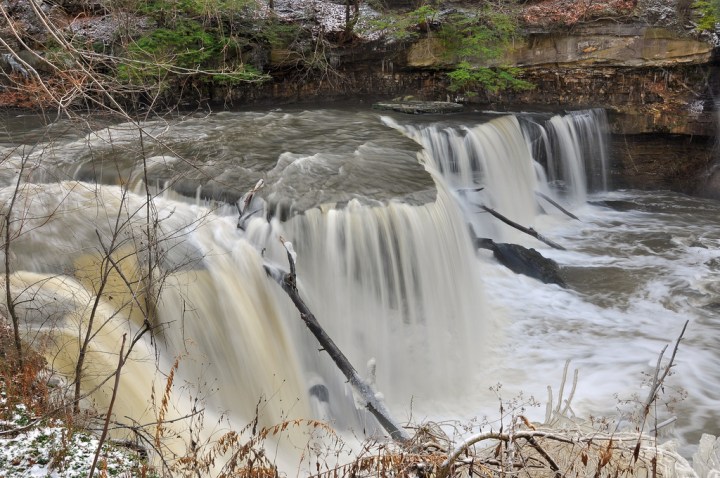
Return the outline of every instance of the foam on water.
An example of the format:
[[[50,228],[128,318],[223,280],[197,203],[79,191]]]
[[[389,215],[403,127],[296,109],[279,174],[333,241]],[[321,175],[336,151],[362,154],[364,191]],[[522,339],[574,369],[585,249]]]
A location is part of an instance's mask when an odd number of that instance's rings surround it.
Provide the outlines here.
[[[658,355],[665,345],[672,345],[687,319],[690,324],[679,351],[674,375],[668,381],[666,400],[680,397],[680,387],[689,395],[671,411],[660,409],[665,415],[676,413],[680,417],[676,426],[684,443],[696,443],[701,432],[718,433],[718,415],[715,398],[720,390],[720,358],[715,348],[718,326],[714,305],[718,295],[706,286],[716,282],[712,262],[717,259],[717,239],[707,237],[708,227],[716,227],[718,204],[711,201],[684,198],[666,192],[659,202],[665,210],[661,214],[644,211],[616,211],[591,205],[575,210],[582,222],[567,222],[564,227],[554,227],[553,235],[574,246],[572,253],[543,248],[543,254],[553,257],[567,268],[571,290],[560,290],[552,286],[541,286],[504,273],[486,282],[489,297],[498,299],[512,318],[510,337],[520,337],[511,360],[516,364],[508,369],[511,375],[527,368],[549,378],[563,360],[570,359],[582,371],[575,412],[613,415],[618,399],[630,399],[635,392],[643,397],[643,382],[655,366]],[[598,199],[638,201],[638,207],[658,199],[655,193],[631,192],[609,194]],[[522,311],[513,307],[519,294],[524,297]],[[676,205],[684,202],[695,211],[692,215]],[[500,370],[499,374],[506,377],[507,371]]]
[[[522,391],[543,401],[547,384],[557,387],[565,359],[581,370],[573,409],[580,415],[614,415],[619,399],[642,393],[643,374],[651,371],[663,346],[675,340],[686,318],[692,320],[679,352],[677,370],[667,387],[684,387],[690,396],[679,405],[677,429],[684,443],[695,442],[700,431],[719,433],[715,398],[720,395],[720,353],[716,348],[720,240],[711,232],[718,227],[718,203],[666,193],[596,192],[606,187],[601,112],[591,111],[544,119],[505,115],[488,122],[466,118],[456,123],[384,118],[369,112],[278,112],[226,113],[185,120],[167,129],[162,121],[147,124],[178,150],[202,153],[191,165],[180,155],[153,145],[144,156],[131,147],[138,137],[129,127],[37,146],[34,171],[66,171],[44,179],[71,174],[75,157],[92,171],[116,153],[127,174],[145,156],[154,184],[193,192],[212,189],[236,197],[262,177],[275,184],[265,192],[274,205],[287,201],[296,214],[284,223],[259,214],[238,230],[234,207],[211,209],[180,202],[171,190],[152,201],[164,252],[156,259],[168,276],[158,304],[157,321],[171,325],[158,338],[165,365],[189,353],[179,372],[188,383],[207,378],[214,392],[207,398],[213,411],[229,411],[236,424],[252,419],[256,402],[265,396],[264,415],[267,425],[292,417],[323,417],[342,429],[373,431],[376,425],[356,406],[345,381],[318,348],[287,299],[265,274],[263,264],[288,267],[278,235],[292,240],[298,253],[299,289],[324,326],[360,371],[369,360],[377,364],[377,384],[399,419],[468,418],[496,414],[497,397],[488,388],[500,382],[506,398]],[[13,268],[28,278],[44,275],[53,295],[63,290],[52,278],[65,276],[73,294],[63,304],[94,295],[88,280],[75,273],[112,240],[117,218],[123,225],[122,241],[139,252],[133,268],[142,271],[146,214],[143,185],[138,177],[127,194],[120,187],[74,182],[24,185],[17,211],[25,211],[23,236],[12,245]],[[485,251],[475,252],[468,224],[476,236],[525,244],[560,262],[570,288],[543,284],[500,267]],[[566,246],[566,251],[555,250],[491,218],[477,206],[486,205]],[[17,153],[4,163],[1,203],[7,208],[20,157]],[[537,191],[570,208],[580,221],[572,220],[537,197]],[[135,326],[130,312],[117,315],[126,331]],[[589,198],[623,210],[583,203]],[[250,132],[268,133],[261,140]]]

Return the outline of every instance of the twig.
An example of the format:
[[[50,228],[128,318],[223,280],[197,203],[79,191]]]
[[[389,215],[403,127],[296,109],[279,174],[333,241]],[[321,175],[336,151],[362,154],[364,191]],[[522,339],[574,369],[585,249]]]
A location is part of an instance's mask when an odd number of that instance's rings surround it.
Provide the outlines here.
[[[579,373],[577,369],[574,370],[572,387],[570,393],[565,401],[565,406],[559,414],[567,417],[566,413],[570,410],[570,405],[574,396],[577,387],[578,379],[578,375]]]
[[[549,454],[538,444],[534,437],[530,437],[527,441],[547,462],[553,472],[555,477],[559,478],[564,476],[560,471],[559,467]]]
[[[547,387],[548,395],[546,406],[545,424],[549,424],[551,420],[553,415],[552,410],[553,412],[553,396],[552,387],[548,385]]]
[[[20,168],[17,179],[9,205],[8,205],[4,223],[5,231],[4,257],[5,273],[5,295],[7,312],[11,319],[13,327],[14,343],[17,355],[17,364],[22,370],[23,364],[23,355],[22,344],[20,336],[20,320],[15,309],[15,300],[12,296],[11,282],[10,277],[11,273],[10,264],[10,252],[12,236],[11,231],[13,209],[17,200],[27,159],[23,154],[20,164]],[[22,223],[19,229],[22,229]]]
[[[513,440],[522,439],[528,440],[536,437],[545,438],[570,444],[576,443],[574,441],[563,436],[548,432],[540,431],[521,431],[513,434],[512,437],[508,433],[490,432],[480,433],[470,437],[455,448],[448,456],[438,469],[437,477],[442,478],[447,477],[451,467],[461,454],[465,452],[469,447],[479,442],[491,439],[506,442],[512,438]]]
[[[649,432],[652,433],[657,433],[660,429],[665,427],[677,421],[678,417],[674,416],[656,425],[654,429]]]
[[[120,376],[124,361],[123,353],[127,334],[123,334],[120,350],[118,364],[116,371],[112,395],[106,415],[102,433],[99,439],[98,445],[89,473],[89,478],[92,478],[105,440],[107,436],[112,411],[119,387]]]
[[[555,411],[559,413],[562,402],[562,399],[567,378],[567,374],[570,362],[569,358],[565,363],[563,371],[563,374],[559,391],[558,402]]]
[[[676,341],[672,354],[668,363],[660,376],[660,362],[667,347],[664,347],[658,359],[658,363],[655,372],[653,382],[650,388],[650,391],[646,400],[644,403],[643,408],[646,415],[649,411],[650,405],[655,399],[659,388],[661,387],[669,373],[671,368],[674,364],[674,360],[681,340],[685,332],[689,322],[689,320],[687,320],[684,325],[681,332]]]
[[[650,407],[656,399],[658,391],[663,384],[671,369],[674,364],[674,360],[681,340],[690,320],[686,320],[680,334],[675,343],[672,354],[668,363],[663,370],[661,366],[661,362],[665,352],[667,349],[667,345],[662,349],[659,355],[654,373],[653,379],[648,396],[642,406],[642,424],[640,428],[640,435],[637,439],[637,443],[634,450],[633,457],[636,462],[639,458],[639,454],[641,445],[643,431],[648,417],[650,413]],[[658,429],[670,423],[675,420],[672,420],[667,423],[663,423],[655,427],[654,432],[656,433]]]

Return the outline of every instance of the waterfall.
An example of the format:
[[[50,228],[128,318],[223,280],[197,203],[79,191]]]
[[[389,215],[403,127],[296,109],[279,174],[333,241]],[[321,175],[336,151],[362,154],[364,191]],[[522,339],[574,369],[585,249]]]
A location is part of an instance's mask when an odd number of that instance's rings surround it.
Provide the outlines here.
[[[409,409],[423,416],[465,402],[478,391],[481,370],[493,360],[482,351],[502,343],[503,314],[487,305],[483,291],[483,257],[478,257],[468,226],[478,236],[518,242],[518,232],[481,213],[480,206],[490,207],[524,226],[533,226],[544,208],[535,193],[542,192],[569,203],[584,200],[588,190],[606,187],[606,154],[602,140],[603,112],[588,110],[546,120],[506,115],[476,126],[402,125],[386,117],[383,121],[423,146],[418,158],[436,182],[435,200],[415,205],[400,201],[349,201],[343,207],[320,205],[282,222],[256,216],[241,230],[232,214],[158,197],[147,209],[144,196],[118,187],[75,182],[22,185],[16,215],[23,224],[21,239],[12,243],[11,252],[20,297],[30,291],[44,302],[40,308],[26,307],[28,334],[37,334],[46,324],[42,316],[55,317],[54,327],[70,342],[85,325],[88,303],[95,299],[98,278],[92,275],[106,247],[115,239],[124,246],[116,256],[128,261],[122,269],[137,287],[130,292],[104,292],[99,299],[105,330],[93,353],[110,359],[93,365],[111,372],[123,332],[133,334],[143,323],[129,304],[142,294],[156,294],[154,321],[159,328],[152,343],[143,341],[126,387],[135,391],[124,399],[122,412],[138,420],[146,413],[149,389],[163,389],[157,375],[179,359],[178,382],[203,388],[210,411],[227,412],[238,429],[253,418],[258,402],[263,425],[273,425],[288,419],[316,417],[330,420],[339,429],[374,431],[376,425],[355,403],[345,380],[309,334],[291,303],[263,271],[265,263],[287,269],[285,252],[277,238],[282,235],[296,245],[299,290],[323,326],[362,374],[366,372],[402,421],[409,418]],[[148,219],[153,225],[159,246],[156,271],[149,277],[144,274]],[[160,156],[148,162],[152,168],[164,168],[170,160]],[[14,192],[12,186],[0,191],[5,208]],[[189,412],[191,405],[177,403],[177,417]],[[293,161],[295,156],[284,154],[278,168]],[[120,290],[126,277],[114,278]]]
[[[507,226],[494,224],[478,214],[478,205],[490,207],[519,224],[532,227],[543,207],[535,193],[543,193],[568,204],[580,204],[586,200],[588,191],[606,190],[608,186],[607,172],[609,163],[605,137],[608,128],[604,110],[585,110],[568,113],[564,116],[556,115],[546,120],[520,115],[503,116],[476,126],[401,125],[386,116],[383,121],[419,143],[423,148],[419,159],[437,181],[445,182],[456,198],[477,235],[509,242],[520,240],[517,232]]]
[[[556,115],[541,125],[537,123],[528,123],[525,130],[528,137],[536,135],[532,146],[537,160],[544,163],[549,181],[555,189],[571,202],[577,204],[585,201],[588,192],[606,191],[608,187],[609,154],[605,137],[608,131],[607,117],[603,109],[572,111],[563,116]]]
[[[259,402],[260,425],[271,426],[288,419],[311,417],[297,351],[295,319],[282,293],[265,275],[259,250],[236,232],[235,218],[218,216],[209,210],[159,198],[154,199],[152,225],[156,232],[158,265],[151,280],[147,278],[144,242],[147,216],[144,197],[113,187],[74,182],[59,183],[21,186],[17,200],[23,207],[13,212],[21,226],[10,249],[16,272],[11,278],[28,337],[45,352],[54,369],[72,379],[74,361],[92,313],[95,320],[84,390],[92,390],[114,371],[123,334],[130,340],[143,323],[136,313],[145,296],[155,297],[153,345],[149,335],[139,342],[121,385],[123,395],[116,411],[119,417],[127,416],[137,421],[152,422],[154,418],[148,402],[154,389],[156,412],[162,399],[165,377],[173,363],[179,361],[175,387],[170,397],[173,406],[166,419],[189,415],[192,399],[203,397],[209,411],[206,418],[211,424],[227,411],[237,430],[253,419]],[[117,266],[100,295],[96,312],[91,306],[100,290],[103,258],[113,242],[118,246],[112,257]],[[110,386],[106,383],[93,398],[100,408],[109,402]],[[15,188],[0,189],[1,202],[6,208]]]
[[[288,235],[293,238],[298,254],[298,273],[304,293],[320,321],[354,364],[360,369],[371,359],[377,364],[377,383],[387,400],[399,410],[407,409],[413,399],[423,410],[428,402],[453,401],[472,390],[472,383],[457,379],[466,367],[472,370],[482,362],[476,352],[491,343],[495,335],[492,316],[484,305],[480,273],[475,263],[473,245],[462,217],[448,193],[441,188],[435,202],[420,206],[392,203],[382,207],[364,206],[354,201],[342,210],[310,210],[285,225]],[[310,369],[322,371],[326,358],[316,354],[312,346],[307,346],[306,359]],[[328,384],[332,397],[342,396],[343,381],[335,379],[333,385]]]

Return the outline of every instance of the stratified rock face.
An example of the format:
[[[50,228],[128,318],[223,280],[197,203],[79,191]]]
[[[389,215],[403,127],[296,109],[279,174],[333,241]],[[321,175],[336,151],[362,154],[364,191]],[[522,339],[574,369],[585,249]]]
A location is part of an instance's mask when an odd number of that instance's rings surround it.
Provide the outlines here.
[[[535,21],[535,32],[520,40],[501,58],[489,62],[480,58],[475,62],[479,66],[517,66],[523,69],[522,78],[535,85],[535,89],[516,92],[492,92],[479,90],[462,100],[489,105],[496,108],[541,107],[560,109],[599,107],[609,110],[612,132],[625,134],[662,133],[697,135],[715,135],[714,98],[708,82],[714,49],[711,43],[679,33],[677,24],[651,28],[646,22],[629,23],[601,20],[588,24],[577,24],[577,17],[562,11],[563,0],[552,0],[528,7],[525,16]],[[452,61],[441,42],[432,37],[419,40],[407,50],[407,67],[418,70],[447,69]],[[600,11],[629,8],[628,2],[596,2],[605,5]],[[548,24],[552,18],[556,27],[542,30],[536,26]],[[573,24],[572,28],[557,28],[557,21]]]
[[[568,67],[593,66],[637,67],[664,67],[691,64],[705,64],[711,59],[713,48],[710,44],[690,38],[684,38],[667,29],[632,25],[606,25],[574,29],[571,34],[559,34],[555,33],[531,35],[526,43],[515,49],[506,60],[518,66],[543,66],[552,65]]]
[[[525,105],[540,106],[552,109],[576,109],[596,107],[605,108],[609,113],[611,132],[621,134],[664,133],[710,136],[715,134],[716,122],[712,95],[707,85],[708,67],[700,65],[692,65],[667,68],[639,67],[571,67],[549,66],[528,68],[522,77],[534,84],[536,88],[528,91],[485,94],[480,100],[496,105]]]
[[[714,138],[706,136],[641,134],[643,135],[614,135],[611,144],[611,155],[613,162],[611,169],[611,182],[616,188],[659,189],[669,189],[682,191],[690,194],[713,195],[720,195],[720,174],[713,182],[712,173],[718,168],[714,167],[716,152],[714,146]]]
[[[518,46],[506,58],[506,62],[526,69],[522,77],[535,85],[535,89],[516,93],[508,92],[481,95],[479,100],[501,105],[542,105],[559,108],[603,107],[610,112],[610,121],[613,132],[626,134],[659,133],[698,135],[715,135],[714,104],[708,81],[713,52],[712,45],[692,38],[682,37],[668,29],[633,25],[606,25],[574,28],[572,33],[551,33],[531,35],[526,43]]]

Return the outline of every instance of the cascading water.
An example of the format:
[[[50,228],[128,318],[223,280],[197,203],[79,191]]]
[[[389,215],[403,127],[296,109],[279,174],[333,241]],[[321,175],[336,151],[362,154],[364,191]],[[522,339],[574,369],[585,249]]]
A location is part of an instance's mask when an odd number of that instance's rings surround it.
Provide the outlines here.
[[[373,358],[377,364],[377,383],[390,403],[402,409],[415,400],[419,409],[428,414],[427,403],[452,402],[473,387],[471,382],[460,381],[448,371],[445,364],[462,364],[473,369],[483,363],[476,351],[492,342],[496,332],[484,303],[480,273],[467,258],[474,256],[473,247],[464,222],[446,191],[440,189],[435,202],[420,206],[392,203],[382,207],[364,206],[352,201],[345,209],[324,211],[314,209],[294,218],[284,228],[296,244],[298,255],[298,273],[305,293],[313,310],[353,363],[360,367]],[[334,397],[343,395],[338,373],[330,374],[331,405],[341,411],[336,417],[348,416]],[[325,358],[317,355],[308,342],[306,362],[311,370],[321,370]]]
[[[170,195],[154,200],[163,253],[158,256],[164,279],[155,319],[165,327],[156,337],[164,369],[180,356],[179,381],[206,386],[208,409],[228,413],[237,427],[251,420],[262,397],[261,417],[267,426],[293,417],[328,419],[339,429],[374,431],[376,427],[363,411],[358,411],[345,381],[298,319],[296,310],[263,270],[263,263],[286,268],[287,259],[278,236],[291,240],[297,249],[299,289],[322,324],[361,372],[369,360],[377,364],[376,382],[398,419],[464,418],[491,413],[496,399],[486,389],[497,382],[541,396],[545,386],[556,383],[564,359],[573,357],[591,386],[577,391],[578,406],[588,411],[613,409],[595,395],[636,390],[638,376],[656,355],[657,344],[673,339],[682,314],[699,314],[698,327],[717,327],[701,310],[719,294],[706,279],[713,272],[712,251],[719,247],[714,238],[659,224],[663,218],[632,212],[625,215],[585,204],[586,195],[608,188],[603,111],[584,111],[546,118],[535,115],[505,115],[489,120],[472,116],[448,120],[384,117],[369,112],[323,111],[315,112],[224,113],[162,129],[152,124],[176,153],[198,152],[207,144],[208,157],[191,164],[154,147],[148,177],[157,184],[177,185],[181,192],[204,191],[215,197],[238,197],[262,176],[270,183],[265,197],[283,212],[268,221],[258,213],[238,230],[234,208],[209,208],[185,204]],[[142,251],[147,215],[142,194],[123,193],[121,188],[73,182],[42,184],[78,174],[82,179],[115,183],[130,176],[132,189],[144,193],[137,170],[136,133],[124,126],[79,138],[65,136],[33,151],[25,188],[17,212],[40,220],[11,247],[13,270],[44,288],[46,297],[65,295],[64,305],[94,297],[93,287],[77,272],[111,240],[116,217],[122,217],[124,243]],[[474,249],[473,235],[532,246],[564,264],[578,292],[567,291],[510,273]],[[672,237],[646,246],[667,252],[667,259],[637,254],[620,259],[633,228],[622,221],[674,231]],[[664,281],[667,264],[683,264],[690,253],[703,255],[694,262],[701,280],[684,275],[680,295],[658,310],[656,291],[678,286]],[[523,225],[551,234],[570,249],[556,252],[480,211],[484,205]],[[718,387],[687,380],[701,398],[694,403],[693,426],[703,428],[713,417],[706,400]],[[8,156],[3,169],[3,202],[6,208],[20,157],[7,145],[0,145]],[[140,362],[133,376],[147,388],[158,385],[154,361]],[[717,363],[698,331],[688,341],[699,344],[687,356]],[[128,310],[113,316],[115,335],[137,329]],[[573,208],[583,221],[572,221],[536,193]],[[148,392],[138,390],[125,406],[144,410]],[[261,127],[271,139],[267,147],[246,131]],[[633,319],[638,313],[664,318],[660,325]],[[620,350],[636,341],[637,358],[625,358]],[[69,305],[62,306],[57,317],[67,322]],[[101,305],[111,311],[115,303],[103,295]],[[55,278],[68,277],[65,292]],[[177,402],[179,416],[191,407]],[[102,347],[118,346],[118,335]],[[686,295],[700,304],[687,308]],[[140,253],[136,269],[147,266]],[[51,311],[51,299],[40,310]]]
[[[522,135],[517,117],[506,116],[472,128],[455,129],[434,126],[424,127],[401,127],[391,119],[385,118],[386,123],[399,129],[422,145],[421,161],[436,179],[447,183],[447,187],[456,192],[458,203],[464,206],[465,214],[478,236],[492,236],[506,240],[514,233],[490,222],[476,219],[479,215],[473,214],[482,204],[493,208],[517,222],[530,223],[536,215],[536,201],[535,197],[536,181],[532,158]]]
[[[606,143],[605,135],[608,130],[607,120],[604,111],[595,109],[570,112],[564,116],[556,115],[546,121],[539,121],[529,118],[523,122],[523,131],[529,143],[534,159],[543,165],[543,172],[556,191],[563,194],[568,201],[579,204],[585,201],[588,192],[606,191],[608,187],[609,155]]]
[[[443,180],[454,193],[476,235],[511,242],[523,241],[515,229],[495,223],[477,214],[479,205],[490,207],[516,222],[531,227],[543,206],[538,193],[551,195],[572,204],[585,203],[588,190],[607,190],[608,160],[604,137],[607,130],[607,121],[603,110],[585,110],[571,113],[565,116],[554,116],[542,123],[527,117],[504,116],[474,127],[420,126],[400,126],[390,118],[384,118],[385,123],[401,131],[424,147],[420,160],[437,180]],[[552,208],[545,202],[544,208]]]

